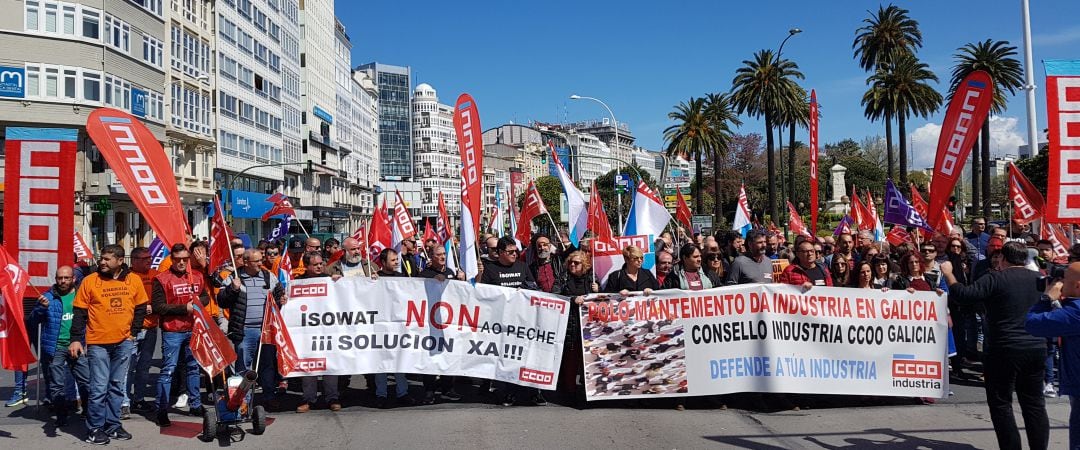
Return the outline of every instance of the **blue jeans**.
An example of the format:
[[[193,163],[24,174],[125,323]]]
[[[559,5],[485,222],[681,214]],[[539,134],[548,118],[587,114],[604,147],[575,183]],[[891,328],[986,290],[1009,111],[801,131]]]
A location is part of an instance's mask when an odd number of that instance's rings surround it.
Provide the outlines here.
[[[13,394],[10,400],[15,400],[28,395],[27,389],[27,371],[23,371],[15,370],[14,373],[14,383]]]
[[[148,373],[157,343],[158,329],[154,328],[149,330],[142,329],[136,339],[133,354],[133,361],[126,379],[123,406],[129,406],[132,397],[137,401],[142,401],[152,393],[147,383]]]
[[[380,373],[375,375],[376,391],[376,396],[382,398],[386,398],[388,394],[388,373]],[[396,391],[396,398],[401,398],[407,395],[409,386],[405,373],[395,373]]]
[[[70,408],[70,401],[76,398],[67,395],[67,386],[72,385],[77,386],[80,395],[84,398],[88,398],[88,389],[90,373],[87,356],[83,355],[78,358],[71,358],[67,352],[58,349],[50,356],[42,354],[42,369],[48,374],[47,381],[47,394],[56,409],[58,415],[65,415]]]
[[[251,370],[257,356],[260,344],[261,331],[257,328],[245,328],[242,341],[234,344],[237,357],[235,367],[238,374],[248,370]],[[277,383],[275,379],[276,369],[276,346],[263,344],[262,353],[260,357],[258,371],[258,383],[264,393],[269,394],[275,391]]]
[[[124,340],[115,344],[88,345],[86,351],[86,357],[90,372],[89,383],[89,396],[87,404],[88,413],[86,423],[88,430],[101,429],[108,432],[120,427],[119,413],[123,397],[123,381],[128,368],[131,357],[131,352],[134,342],[130,340]]]
[[[186,381],[189,406],[193,408],[201,407],[200,388],[200,367],[190,351],[191,332],[170,332],[162,330],[162,365],[157,384],[157,405],[158,411],[167,411],[170,404],[170,396],[173,374],[181,357],[186,367]]]

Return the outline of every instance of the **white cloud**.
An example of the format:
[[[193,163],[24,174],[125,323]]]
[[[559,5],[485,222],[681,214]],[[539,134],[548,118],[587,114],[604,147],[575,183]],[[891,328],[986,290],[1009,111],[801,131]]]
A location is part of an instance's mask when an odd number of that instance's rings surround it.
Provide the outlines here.
[[[1014,117],[1005,117],[993,116],[989,118],[990,128],[990,150],[992,157],[1011,155],[1017,155],[1019,145],[1024,145],[1027,141],[1017,128],[1019,124],[1019,119]],[[936,123],[927,123],[914,131],[911,135],[910,141],[911,151],[909,165],[912,171],[927,168],[932,168],[935,162],[938,142],[941,131],[941,125]]]

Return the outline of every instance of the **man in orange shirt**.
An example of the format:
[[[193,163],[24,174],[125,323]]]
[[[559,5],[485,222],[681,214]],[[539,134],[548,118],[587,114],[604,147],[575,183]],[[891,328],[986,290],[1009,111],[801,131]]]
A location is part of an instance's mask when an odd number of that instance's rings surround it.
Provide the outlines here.
[[[147,384],[148,373],[154,354],[158,339],[158,316],[151,314],[151,308],[149,303],[146,307],[146,314],[141,331],[136,337],[134,350],[124,394],[125,398],[121,408],[121,420],[129,419],[132,410],[138,413],[143,413],[151,411],[153,407],[151,403],[145,401],[147,395],[152,393]],[[151,267],[152,257],[148,248],[144,247],[138,247],[132,250],[130,268],[131,272],[140,277],[145,292],[148,298],[151,292],[151,285],[154,278],[159,272]],[[134,397],[134,404],[130,401]]]
[[[90,371],[87,425],[88,431],[86,442],[97,445],[107,445],[111,439],[129,440],[133,437],[120,424],[120,410],[123,399],[124,383],[131,358],[134,339],[141,330],[148,300],[139,277],[131,274],[127,266],[123,264],[125,250],[120,245],[107,245],[102,250],[98,259],[98,271],[85,277],[77,292],[73,305],[74,316],[70,332],[71,342],[68,349],[73,358],[86,354]]]

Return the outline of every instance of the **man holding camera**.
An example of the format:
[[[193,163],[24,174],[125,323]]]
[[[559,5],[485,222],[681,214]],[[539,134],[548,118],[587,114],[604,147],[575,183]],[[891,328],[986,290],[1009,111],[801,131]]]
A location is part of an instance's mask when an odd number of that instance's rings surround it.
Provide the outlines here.
[[[1080,408],[1076,404],[1080,399],[1080,380],[1074,372],[1080,369],[1080,301],[1080,262],[1073,262],[1065,270],[1063,282],[1053,282],[1039,302],[1031,309],[1026,318],[1025,328],[1030,333],[1036,336],[1053,339],[1060,336],[1063,340],[1060,373],[1060,393],[1070,397],[1071,408],[1069,424],[1069,449],[1080,448]]]
[[[951,264],[943,263],[941,269],[949,288],[949,300],[962,305],[980,303],[986,307],[985,325],[986,329],[984,368],[986,397],[1000,449],[1021,449],[1021,440],[1012,409],[1012,396],[1015,389],[1022,410],[1029,447],[1033,449],[1044,449],[1048,446],[1049,426],[1043,393],[1046,351],[1045,339],[1030,335],[1024,328],[1027,312],[1039,301],[1041,293],[1037,288],[1040,273],[1026,268],[1027,250],[1023,243],[1009,242],[1002,247],[1003,265],[1001,270],[989,273],[967,286],[957,283]]]

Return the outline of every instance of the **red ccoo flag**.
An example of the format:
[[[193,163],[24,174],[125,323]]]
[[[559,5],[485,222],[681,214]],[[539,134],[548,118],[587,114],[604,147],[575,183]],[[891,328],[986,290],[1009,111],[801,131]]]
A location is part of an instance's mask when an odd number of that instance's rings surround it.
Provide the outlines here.
[[[1042,195],[1036,188],[1012,162],[1008,163],[1009,180],[1009,195],[1013,204],[1013,220],[1024,224],[1029,223],[1042,217],[1045,209],[1045,201]]]
[[[451,226],[443,193],[440,190],[438,198],[439,215],[436,220],[435,231],[436,237],[440,244],[440,245],[444,245],[446,241],[452,239],[454,235]]]
[[[686,203],[680,189],[676,188],[677,199],[676,216],[677,221],[686,226],[686,230],[690,231],[693,230],[692,221],[692,214],[690,209]]]
[[[814,234],[817,230],[818,212],[819,192],[818,167],[818,123],[819,117],[816,91],[812,89],[809,110],[809,160],[810,166],[809,170],[810,188],[811,222],[811,229]]]
[[[961,175],[963,167],[993,103],[994,85],[992,78],[986,71],[976,70],[963,79],[955,91],[947,109],[940,132],[934,169],[929,191],[930,195],[927,222],[939,229],[943,211],[949,197]]]
[[[189,347],[192,355],[201,367],[212,377],[220,373],[227,367],[234,363],[237,358],[234,348],[231,342],[198,302],[192,303],[194,309],[192,313],[193,321]]]
[[[260,340],[262,344],[268,344],[277,346],[277,366],[280,375],[284,377],[294,370],[299,360],[290,335],[276,303],[268,292],[264,316],[263,327]]]
[[[927,216],[928,207],[926,201],[925,201],[917,188],[913,182],[910,186],[911,196],[911,203],[913,207],[922,217],[926,218]]]
[[[262,216],[261,220],[266,221],[273,216],[283,214],[292,216],[296,215],[295,211],[288,198],[288,197],[281,193],[275,193],[266,199],[266,201],[270,202],[274,205]]]
[[[390,247],[390,243],[392,239],[392,233],[390,225],[389,218],[386,213],[386,202],[384,196],[382,206],[377,209],[374,214],[369,229],[369,236],[368,240],[369,250],[369,256],[372,261],[377,260],[379,253],[386,248]]]
[[[856,225],[856,230],[874,230],[876,225],[869,211],[862,203],[858,195],[857,190],[853,184],[851,199],[851,210],[850,214]]]
[[[24,312],[22,301],[29,280],[29,276],[1,245],[0,247],[0,294],[3,298],[2,309],[0,313],[0,364],[6,370],[26,370],[28,365],[36,361],[30,346],[28,335],[23,318]]]
[[[786,201],[789,212],[789,227],[793,234],[809,237],[813,240],[814,236],[806,227],[796,209],[790,201]]]
[[[598,191],[594,182],[592,186],[588,208],[588,222],[587,228],[592,231],[597,241],[608,245],[612,247],[616,247],[615,239]]]
[[[215,196],[214,210],[214,215],[211,219],[211,226],[209,255],[211,270],[216,270],[222,267],[226,263],[232,261],[231,237],[235,235],[226,223],[219,198]]]

